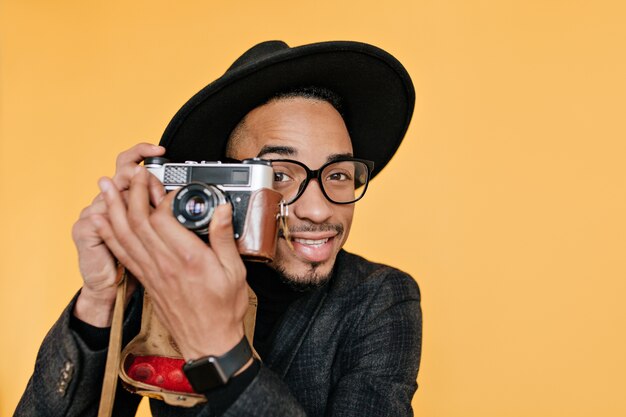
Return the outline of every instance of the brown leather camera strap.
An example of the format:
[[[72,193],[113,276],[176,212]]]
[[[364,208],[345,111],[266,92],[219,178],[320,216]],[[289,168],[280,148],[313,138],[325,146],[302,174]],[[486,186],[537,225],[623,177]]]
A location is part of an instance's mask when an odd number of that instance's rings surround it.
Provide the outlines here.
[[[122,265],[118,265],[116,281],[118,285],[113,315],[106,363],[99,408],[98,417],[111,417],[117,384],[118,376],[118,369],[120,358],[122,339],[122,329],[127,282],[126,271]]]

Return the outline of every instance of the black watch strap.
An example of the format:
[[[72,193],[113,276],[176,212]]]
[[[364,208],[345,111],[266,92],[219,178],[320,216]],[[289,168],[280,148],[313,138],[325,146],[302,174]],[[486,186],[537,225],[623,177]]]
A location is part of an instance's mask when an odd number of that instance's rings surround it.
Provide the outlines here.
[[[194,390],[199,393],[203,393],[217,387],[225,385],[235,373],[243,367],[252,358],[252,352],[245,334],[241,341],[231,350],[220,356],[209,356],[194,360],[188,361],[183,367],[186,376]]]

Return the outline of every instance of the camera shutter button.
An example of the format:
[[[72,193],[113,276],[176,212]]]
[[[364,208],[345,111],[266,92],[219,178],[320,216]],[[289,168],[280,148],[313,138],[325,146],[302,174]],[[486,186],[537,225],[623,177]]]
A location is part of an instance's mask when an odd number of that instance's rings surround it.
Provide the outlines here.
[[[162,165],[167,163],[170,161],[166,158],[162,157],[149,157],[144,159],[143,163],[145,164],[143,165]]]

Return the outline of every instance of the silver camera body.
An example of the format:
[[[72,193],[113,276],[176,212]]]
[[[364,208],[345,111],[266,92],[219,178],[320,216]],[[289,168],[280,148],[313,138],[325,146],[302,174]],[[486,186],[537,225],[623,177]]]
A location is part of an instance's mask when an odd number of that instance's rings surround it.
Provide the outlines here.
[[[226,163],[219,161],[202,162],[188,161],[181,163],[170,163],[166,158],[155,157],[144,160],[144,166],[161,181],[168,192],[179,188],[193,182],[217,185],[221,190],[229,192],[249,192],[264,188],[272,188],[274,174],[270,161],[257,158],[246,159],[239,163]]]
[[[236,240],[243,234],[251,196],[256,193],[272,190],[274,173],[270,161],[257,158],[247,159],[237,163],[226,163],[218,161],[205,161],[199,162],[189,161],[182,163],[170,163],[166,158],[155,157],[144,160],[144,166],[162,182],[167,192],[178,190],[172,208],[174,215],[182,225],[200,235],[206,235],[213,212],[218,205],[229,202],[233,205],[233,224]]]

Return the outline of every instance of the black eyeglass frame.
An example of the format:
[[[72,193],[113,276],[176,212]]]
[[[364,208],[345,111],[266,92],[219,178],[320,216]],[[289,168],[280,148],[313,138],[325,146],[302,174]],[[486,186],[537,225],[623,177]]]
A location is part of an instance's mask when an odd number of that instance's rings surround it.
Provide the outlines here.
[[[366,193],[374,167],[374,162],[369,160],[347,157],[334,159],[324,164],[318,170],[312,170],[300,161],[288,159],[267,159],[271,162],[284,162],[293,163],[302,167],[306,173],[306,179],[300,184],[296,196],[290,201],[283,204],[290,205],[299,199],[306,189],[312,179],[316,179],[325,198],[333,204],[352,204],[360,200]],[[365,164],[367,171],[367,177],[363,187],[364,187],[363,191],[359,197],[349,202],[337,202],[330,198],[325,189],[321,176],[324,169],[330,165],[340,162],[359,162]]]

